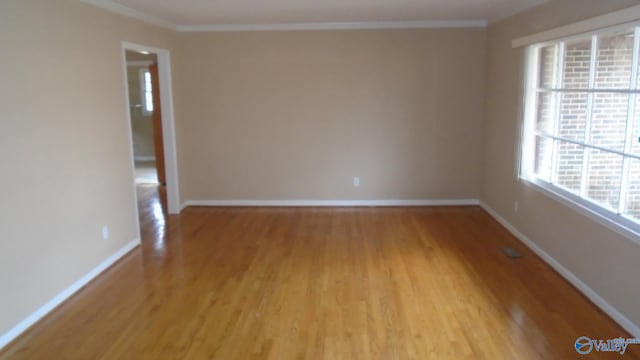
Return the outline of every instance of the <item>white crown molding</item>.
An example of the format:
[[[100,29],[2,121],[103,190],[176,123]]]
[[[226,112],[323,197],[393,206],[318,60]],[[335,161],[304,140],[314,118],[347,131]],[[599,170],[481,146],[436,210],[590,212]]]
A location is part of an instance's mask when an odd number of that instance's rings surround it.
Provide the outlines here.
[[[555,259],[533,241],[526,236],[497,212],[484,202],[479,203],[486,212],[505,228],[515,237],[531,250],[589,299],[594,304],[608,315],[622,327],[635,337],[640,337],[640,327],[632,321],[612,305],[585,283],[581,279]]]
[[[135,239],[122,247],[113,254],[103,261],[96,267],[58,294],[41,307],[3,334],[0,334],[0,350],[61,304],[90,282],[95,278],[114,264],[120,259],[130,252],[140,244],[140,239]]]
[[[131,8],[115,2],[111,0],[79,0],[82,2],[93,5],[100,8],[123,15],[128,16],[147,23],[167,29],[176,30],[176,25],[168,21],[148,14]]]
[[[465,206],[480,205],[479,199],[444,199],[442,200],[188,200],[180,207],[183,209],[189,206],[234,207],[374,207],[378,206],[382,207],[401,206]]]
[[[193,25],[178,25],[171,22],[128,7],[111,0],[79,0],[85,3],[93,5],[112,12],[131,17],[150,24],[180,32],[225,32],[248,31],[280,31],[343,30],[376,29],[408,29],[431,28],[483,28],[487,26],[487,20],[438,20],[406,21],[336,22],[302,23],[260,24],[215,24]]]
[[[549,30],[515,39],[512,42],[512,47],[516,48],[547,41],[590,32],[618,25],[634,22],[640,20],[640,5],[636,5],[631,7],[574,23]]]
[[[189,25],[177,25],[175,29],[179,32],[222,32],[245,31],[301,31],[324,30],[347,30],[370,29],[407,29],[430,28],[482,28],[488,26],[485,20],[426,20],[424,21],[401,21],[379,22],[342,22],[302,23],[260,24],[231,24]]]

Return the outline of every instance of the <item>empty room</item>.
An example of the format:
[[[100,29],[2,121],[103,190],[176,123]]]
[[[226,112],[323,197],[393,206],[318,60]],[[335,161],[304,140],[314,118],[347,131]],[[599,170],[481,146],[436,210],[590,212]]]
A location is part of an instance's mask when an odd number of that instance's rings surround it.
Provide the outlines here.
[[[640,0],[375,0],[302,2],[293,0],[1,0],[0,5],[0,251],[0,359],[640,359]]]

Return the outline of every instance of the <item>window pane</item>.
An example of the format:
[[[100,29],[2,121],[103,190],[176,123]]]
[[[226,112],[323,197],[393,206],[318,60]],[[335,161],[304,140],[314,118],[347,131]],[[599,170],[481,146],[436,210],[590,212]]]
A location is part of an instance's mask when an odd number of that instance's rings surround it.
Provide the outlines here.
[[[153,98],[152,93],[148,92],[146,92],[145,95],[145,106],[147,111],[153,111],[154,108],[153,103]]]
[[[559,141],[557,151],[558,155],[557,170],[556,175],[558,184],[576,193],[580,192],[581,187],[583,164],[584,147],[582,146],[570,143]]]
[[[553,104],[553,93],[549,92],[538,92],[537,109],[537,114],[536,129],[553,135],[553,117],[554,113]]]
[[[631,69],[634,39],[633,38],[633,32],[605,37],[599,37],[596,64],[596,75],[595,84],[596,88],[613,89],[630,88]]]
[[[629,169],[627,187],[626,199],[624,213],[626,215],[635,218],[636,220],[640,220],[640,160],[633,159],[629,158]]]
[[[636,95],[635,98],[635,116],[633,120],[632,127],[630,130],[632,135],[631,138],[631,146],[630,153],[640,156],[640,96]]]
[[[640,28],[621,27],[616,29],[605,29],[593,35],[588,35],[533,45],[529,61],[532,67],[527,69],[527,82],[536,84],[535,88],[528,87],[526,109],[532,113],[526,114],[525,135],[523,146],[523,175],[545,182],[559,190],[572,193],[577,198],[588,201],[588,208],[605,212],[613,220],[619,214],[640,223],[640,160],[631,157],[640,156],[640,92],[640,70],[636,78],[631,77],[635,65],[640,68],[640,58],[637,54],[639,39],[634,37]]]
[[[565,44],[564,62],[563,83],[562,87],[572,89],[578,88],[582,89],[587,88],[589,84],[591,53],[591,38],[572,43]]]
[[[588,149],[589,153],[589,159],[587,185],[587,197],[592,200],[616,212],[618,211],[620,188],[621,188],[622,168],[622,156],[613,153],[605,152],[594,149]]]
[[[553,140],[544,137],[536,136],[535,153],[534,171],[537,176],[549,182],[551,178],[551,174],[552,162],[551,164],[552,154]]]
[[[609,149],[620,151],[624,150],[629,94],[611,93],[594,93],[593,110],[591,124],[591,136],[588,143]]]
[[[576,93],[566,92],[562,94],[560,102],[560,112],[558,132],[558,136],[561,137],[578,141],[583,142],[585,133],[587,109],[587,105],[588,93]]]
[[[539,53],[539,75],[538,88],[550,88],[554,86],[553,80],[556,69],[556,45],[549,46],[540,48]]]

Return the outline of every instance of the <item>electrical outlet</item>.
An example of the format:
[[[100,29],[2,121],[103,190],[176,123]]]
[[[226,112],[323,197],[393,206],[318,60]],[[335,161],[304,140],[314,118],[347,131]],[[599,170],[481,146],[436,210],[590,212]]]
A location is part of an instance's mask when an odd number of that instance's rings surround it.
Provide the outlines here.
[[[107,226],[103,226],[102,231],[102,236],[103,240],[108,240],[109,236],[109,228]]]
[[[518,213],[519,208],[519,204],[517,200],[515,201],[514,202],[514,212],[517,213]]]
[[[360,178],[358,177],[354,177],[353,180],[353,186],[355,187],[359,187],[360,185]]]

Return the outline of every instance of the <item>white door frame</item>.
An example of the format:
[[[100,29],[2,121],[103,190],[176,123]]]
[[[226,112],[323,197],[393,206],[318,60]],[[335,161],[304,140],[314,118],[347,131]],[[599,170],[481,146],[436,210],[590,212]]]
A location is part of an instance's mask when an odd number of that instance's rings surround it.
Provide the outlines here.
[[[135,172],[133,142],[133,138],[129,105],[129,91],[127,79],[127,70],[126,51],[130,50],[139,52],[143,51],[156,54],[158,62],[160,97],[162,118],[163,138],[166,177],[167,209],[168,213],[173,214],[180,214],[179,186],[176,145],[171,73],[170,54],[168,50],[164,49],[151,47],[128,42],[122,42],[121,47],[122,64],[124,79],[126,102],[126,116],[130,139],[131,176],[135,194]],[[137,201],[136,203],[136,215],[137,213]]]

